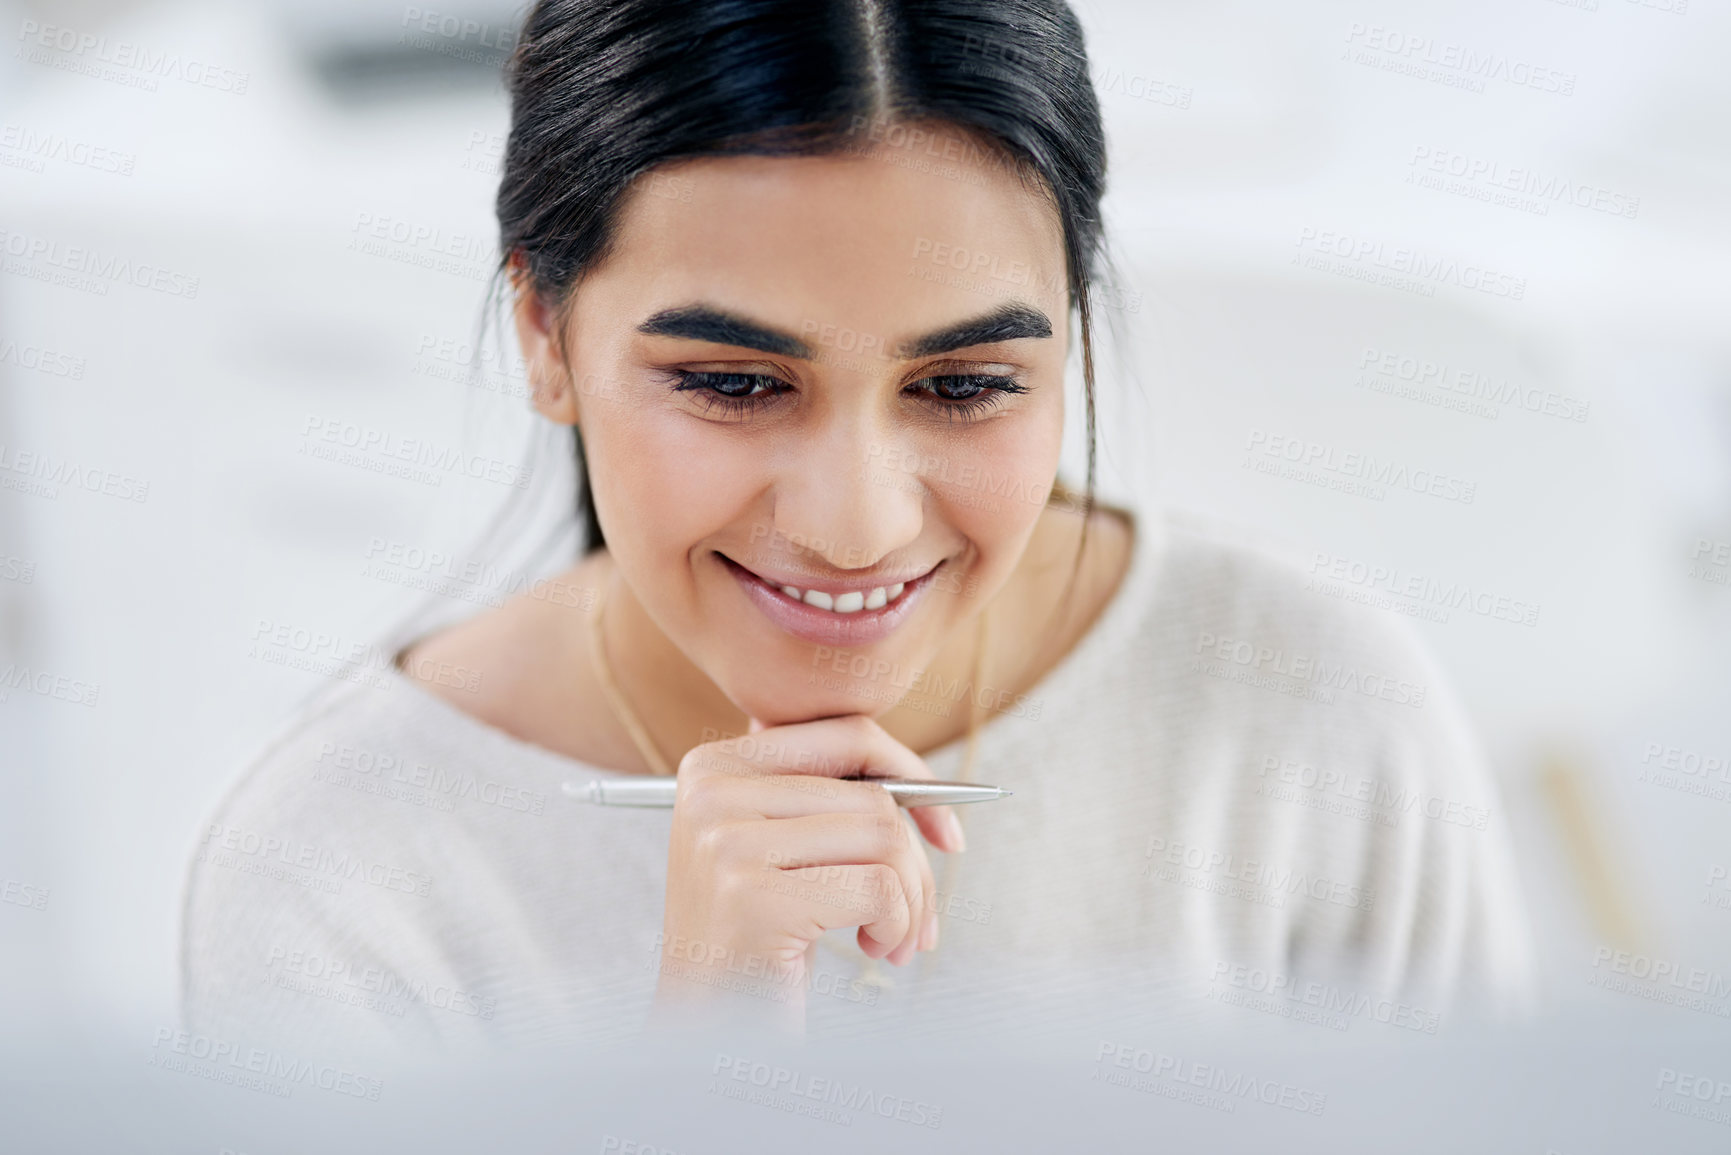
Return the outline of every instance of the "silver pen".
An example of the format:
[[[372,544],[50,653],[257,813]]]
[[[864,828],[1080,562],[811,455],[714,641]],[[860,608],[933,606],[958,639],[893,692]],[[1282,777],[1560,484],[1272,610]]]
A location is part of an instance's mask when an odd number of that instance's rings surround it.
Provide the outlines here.
[[[563,784],[564,793],[594,804],[612,806],[670,808],[676,803],[677,779],[668,777],[634,777],[599,779],[585,783],[568,781]],[[1009,796],[1013,792],[996,787],[957,782],[872,776],[836,779],[842,781],[881,783],[902,807],[925,806],[982,802]]]

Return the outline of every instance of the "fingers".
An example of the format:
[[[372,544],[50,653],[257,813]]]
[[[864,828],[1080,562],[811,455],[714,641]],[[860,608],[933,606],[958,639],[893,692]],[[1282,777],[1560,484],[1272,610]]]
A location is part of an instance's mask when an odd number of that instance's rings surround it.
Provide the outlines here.
[[[932,780],[936,777],[921,758],[887,733],[874,719],[856,715],[770,728],[755,719],[750,720],[751,733],[744,738],[707,744],[690,750],[678,769],[681,782],[717,773],[731,773],[736,776],[794,776],[835,779],[848,775],[873,775]],[[950,853],[960,852],[965,846],[960,823],[950,806],[908,808],[919,830],[935,847]],[[754,790],[750,797],[765,805],[764,816],[790,817],[809,812],[798,800]],[[788,790],[806,790],[808,798],[835,799],[819,782],[789,783]]]
[[[893,802],[873,816],[832,812],[770,822],[753,831],[752,840],[761,855],[761,869],[772,873],[762,883],[776,887],[779,892],[838,909],[846,915],[838,923],[832,916],[824,925],[861,925],[872,944],[860,943],[873,958],[888,954],[894,964],[903,965],[922,944],[936,895],[935,880],[928,857]],[[854,866],[883,865],[891,872],[889,876],[859,875]],[[873,887],[864,893],[847,888],[860,883]]]
[[[676,804],[692,812],[712,814],[718,819],[761,818],[794,818],[822,812],[873,813],[880,811],[887,794],[880,786],[811,775],[766,775],[750,769],[720,766],[689,776],[681,776]]]
[[[877,959],[898,954],[913,937],[915,922],[898,873],[885,863],[869,863],[807,868],[805,878],[782,872],[764,882],[765,888],[775,890],[784,900],[796,903],[800,917],[807,923],[806,933],[814,939],[828,930],[858,925],[860,947],[869,957]],[[821,870],[825,881],[811,881]],[[907,954],[891,960],[905,964]]]
[[[865,773],[931,780],[935,777],[919,756],[889,735],[876,721],[863,715],[851,715],[777,727],[747,736],[757,738],[755,754],[743,748],[749,744],[735,742],[742,755],[768,767],[772,764],[791,772],[821,774],[836,777]]]
[[[908,807],[907,812],[925,837],[933,846],[948,853],[956,853],[965,850],[965,839],[960,821],[952,806]]]
[[[828,812],[876,814],[895,801],[882,787],[871,783],[808,775],[764,775],[750,769],[741,774],[736,768],[726,766],[680,778],[677,805],[691,813],[726,820],[754,817],[781,819]],[[930,842],[944,850],[949,833],[943,819],[950,807],[923,807],[906,809]]]
[[[819,890],[820,901],[836,904],[854,915],[841,925],[860,925],[871,942],[861,945],[872,958],[888,955],[895,964],[903,965],[919,948],[927,917],[935,902],[935,881],[925,854],[899,815],[863,823],[858,816],[823,815],[773,824],[777,827],[804,827],[769,857],[778,862],[781,877]],[[886,876],[868,874],[862,879],[873,887],[864,894],[846,889],[856,879],[849,868],[860,865],[882,865],[892,872]],[[777,834],[794,833],[778,828]]]
[[[678,874],[695,896],[677,912],[670,903],[668,919],[681,925],[714,923],[756,928],[747,935],[773,941],[812,939],[830,929],[856,925],[863,953],[901,965],[936,943],[936,885],[927,853],[893,798],[881,787],[847,777],[893,777],[929,781],[936,778],[920,757],[865,716],[845,716],[770,728],[750,718],[748,735],[694,747],[681,759],[670,856],[670,896]],[[931,845],[952,853],[963,849],[960,825],[950,807],[909,807],[907,814]]]

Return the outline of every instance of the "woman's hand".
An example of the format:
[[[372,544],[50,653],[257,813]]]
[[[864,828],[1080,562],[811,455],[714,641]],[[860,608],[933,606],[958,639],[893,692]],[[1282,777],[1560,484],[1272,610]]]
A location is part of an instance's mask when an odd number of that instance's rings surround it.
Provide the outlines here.
[[[681,760],[671,832],[658,1006],[705,998],[708,992],[758,988],[803,1023],[804,992],[816,939],[832,927],[859,926],[857,941],[866,955],[900,965],[937,941],[934,877],[924,849],[889,792],[868,783],[840,780],[850,774],[932,779],[922,759],[863,715],[768,728],[753,720],[749,736],[696,746]],[[911,808],[908,813],[931,844],[949,853],[962,850],[961,828],[950,806]]]

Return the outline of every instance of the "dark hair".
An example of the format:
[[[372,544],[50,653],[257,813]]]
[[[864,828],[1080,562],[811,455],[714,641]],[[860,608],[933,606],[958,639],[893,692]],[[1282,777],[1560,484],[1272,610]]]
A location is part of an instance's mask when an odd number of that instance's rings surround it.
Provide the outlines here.
[[[924,123],[950,125],[1023,173],[1051,198],[1062,222],[1070,303],[1080,322],[1088,452],[1084,514],[1092,510],[1095,475],[1094,366],[1090,288],[1101,245],[1099,204],[1104,188],[1105,146],[1097,98],[1090,83],[1080,24],[1064,0],[537,0],[528,15],[510,65],[511,122],[497,202],[504,270],[515,263],[558,315],[582,273],[605,257],[616,212],[634,181],[665,162],[717,155],[813,155],[850,151]],[[578,509],[589,551],[604,545],[577,436]]]

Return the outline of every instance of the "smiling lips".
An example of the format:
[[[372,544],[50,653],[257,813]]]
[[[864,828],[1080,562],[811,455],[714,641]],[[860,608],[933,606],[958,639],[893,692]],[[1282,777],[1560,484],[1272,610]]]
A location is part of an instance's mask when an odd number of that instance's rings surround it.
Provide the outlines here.
[[[881,585],[848,588],[837,583],[825,583],[827,589],[805,588],[752,571],[722,554],[717,554],[753,601],[775,625],[799,637],[822,644],[868,644],[888,634],[906,618],[938,569],[937,565],[919,576]]]

